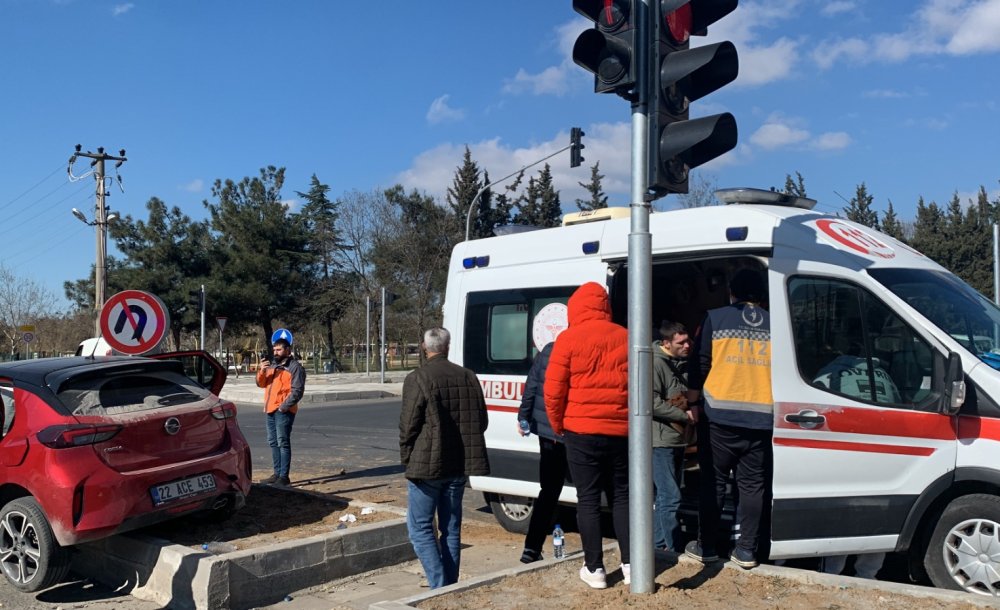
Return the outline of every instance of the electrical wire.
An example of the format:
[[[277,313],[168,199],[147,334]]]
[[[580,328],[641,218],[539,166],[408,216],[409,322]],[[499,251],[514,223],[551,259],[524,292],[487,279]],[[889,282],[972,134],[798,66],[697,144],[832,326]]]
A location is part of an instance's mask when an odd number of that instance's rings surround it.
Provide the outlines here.
[[[88,185],[84,184],[79,186],[77,189],[65,197],[54,202],[42,208],[32,207],[32,204],[26,205],[16,212],[7,216],[5,220],[8,222],[4,224],[5,233],[9,233],[11,228],[7,224],[12,219],[30,210],[37,212],[51,209],[60,204],[77,195],[85,189]],[[55,191],[52,191],[35,202],[36,204]],[[23,222],[15,226],[15,228],[23,225]],[[63,183],[63,186],[70,183]]]
[[[58,172],[62,167],[60,164],[57,168],[16,197],[8,202],[0,206],[0,210],[2,210],[16,202],[46,181]]]

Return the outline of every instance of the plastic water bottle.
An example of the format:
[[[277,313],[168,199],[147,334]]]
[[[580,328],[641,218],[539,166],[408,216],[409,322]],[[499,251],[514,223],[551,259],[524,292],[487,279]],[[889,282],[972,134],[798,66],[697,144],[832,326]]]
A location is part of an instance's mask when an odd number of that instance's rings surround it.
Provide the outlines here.
[[[553,557],[556,559],[561,559],[565,557],[564,537],[564,533],[559,524],[556,524],[553,534]]]
[[[530,436],[530,423],[526,420],[520,418],[519,425],[521,430],[525,437]]]
[[[219,555],[231,552],[237,550],[236,546],[230,543],[222,541],[210,541],[201,545],[202,550],[215,555]]]

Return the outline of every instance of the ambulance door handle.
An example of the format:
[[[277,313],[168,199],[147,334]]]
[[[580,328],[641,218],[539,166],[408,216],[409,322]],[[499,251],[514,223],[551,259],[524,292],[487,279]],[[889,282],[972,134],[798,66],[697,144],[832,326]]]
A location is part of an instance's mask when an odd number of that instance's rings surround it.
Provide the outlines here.
[[[796,424],[803,428],[812,429],[824,425],[826,420],[824,416],[819,414],[813,410],[803,410],[796,414],[788,414],[784,417],[786,422]]]

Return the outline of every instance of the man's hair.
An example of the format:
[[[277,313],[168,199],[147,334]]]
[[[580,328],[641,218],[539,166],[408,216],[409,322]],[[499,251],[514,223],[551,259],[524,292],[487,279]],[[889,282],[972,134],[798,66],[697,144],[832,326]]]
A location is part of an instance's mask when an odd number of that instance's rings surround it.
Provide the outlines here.
[[[291,348],[290,347],[290,343],[286,340],[287,339],[281,338],[277,340],[271,345],[275,346],[279,346],[279,345],[287,349]]]
[[[760,273],[754,270],[747,268],[742,268],[731,279],[729,285],[730,291],[733,297],[739,301],[759,302],[764,300],[766,296],[766,285]]]
[[[432,328],[424,332],[424,346],[427,351],[435,353],[447,353],[450,345],[450,335],[449,331],[443,328]]]
[[[661,339],[666,340],[673,340],[674,337],[679,334],[689,334],[685,326],[681,323],[667,320],[662,320],[659,331]]]

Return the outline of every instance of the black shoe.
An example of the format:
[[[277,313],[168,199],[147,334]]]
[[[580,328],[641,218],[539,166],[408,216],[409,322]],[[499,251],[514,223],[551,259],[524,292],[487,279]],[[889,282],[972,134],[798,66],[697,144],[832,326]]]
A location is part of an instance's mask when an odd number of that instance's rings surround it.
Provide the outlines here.
[[[534,550],[525,548],[520,558],[520,562],[526,564],[532,563],[543,559],[541,552]]]
[[[752,551],[736,547],[731,554],[730,559],[736,565],[744,569],[751,569],[759,565]]]
[[[278,479],[279,478],[277,474],[273,474],[259,482],[261,483],[259,484],[267,485],[274,484]]]
[[[688,543],[684,550],[684,554],[702,563],[708,563],[717,562],[719,558],[717,554],[714,550],[707,547],[703,548],[700,542],[695,540]]]
[[[289,477],[285,476],[278,476],[273,484],[273,485],[281,487],[286,487],[290,485],[290,481]]]

